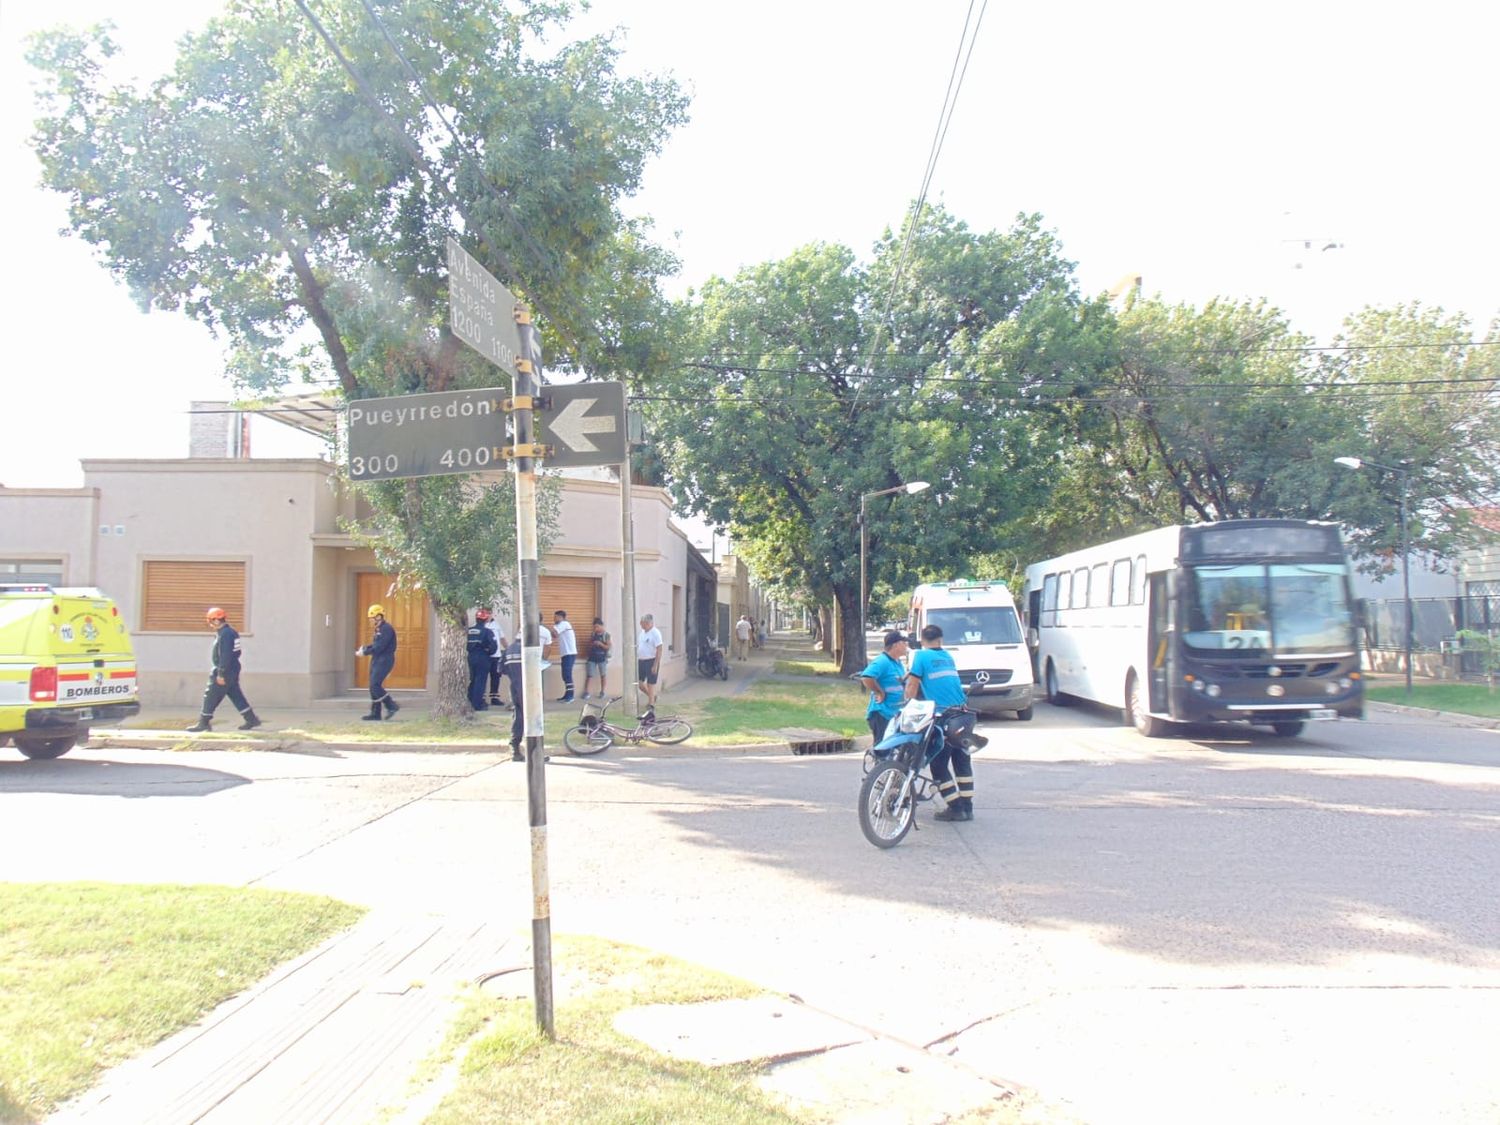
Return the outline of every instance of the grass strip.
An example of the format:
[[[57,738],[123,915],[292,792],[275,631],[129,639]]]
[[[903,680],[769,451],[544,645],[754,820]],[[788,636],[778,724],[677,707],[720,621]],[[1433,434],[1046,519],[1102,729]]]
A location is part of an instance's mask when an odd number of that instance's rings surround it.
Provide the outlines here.
[[[613,1028],[615,1016],[627,1008],[650,1004],[683,1004],[762,995],[762,990],[731,977],[649,951],[596,939],[562,936],[553,945],[557,984],[556,1039],[549,1041],[536,1030],[531,998],[509,999],[475,995],[460,1022],[470,1027],[478,1020],[483,1029],[468,1042],[456,1085],[426,1120],[431,1125],[557,1121],[575,1124],[690,1121],[754,1125],[798,1120],[755,1085],[756,1065],[711,1066],[669,1058]]]
[[[1459,713],[1477,717],[1500,718],[1500,691],[1492,691],[1484,684],[1447,683],[1414,684],[1409,697],[1403,685],[1390,684],[1366,687],[1366,698],[1376,701]]]
[[[305,951],[359,919],[363,908],[312,895],[212,886],[0,883],[0,1122],[35,1122],[94,1083],[101,1072],[186,1026],[265,975],[274,966]]]

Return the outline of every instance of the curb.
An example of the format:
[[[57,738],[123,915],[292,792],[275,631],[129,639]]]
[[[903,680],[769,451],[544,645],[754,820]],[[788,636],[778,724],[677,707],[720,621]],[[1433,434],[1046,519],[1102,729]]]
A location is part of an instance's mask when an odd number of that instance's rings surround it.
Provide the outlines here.
[[[1367,700],[1367,704],[1370,708],[1388,711],[1394,713],[1439,720],[1455,725],[1481,729],[1500,729],[1500,718],[1487,718],[1381,701]]]

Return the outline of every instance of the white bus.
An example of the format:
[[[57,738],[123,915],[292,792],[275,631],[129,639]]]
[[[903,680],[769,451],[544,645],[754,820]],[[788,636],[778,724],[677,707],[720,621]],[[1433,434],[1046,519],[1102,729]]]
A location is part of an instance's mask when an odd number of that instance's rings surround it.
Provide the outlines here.
[[[1172,722],[1246,722],[1268,725],[1279,735],[1296,736],[1308,720],[1363,717],[1363,702],[1355,612],[1348,564],[1336,524],[1266,518],[1175,526],[1135,535],[1031,565],[1026,570],[1025,606],[1036,674],[1050,704],[1063,704],[1072,696],[1123,709],[1126,720],[1147,736],[1164,735]]]

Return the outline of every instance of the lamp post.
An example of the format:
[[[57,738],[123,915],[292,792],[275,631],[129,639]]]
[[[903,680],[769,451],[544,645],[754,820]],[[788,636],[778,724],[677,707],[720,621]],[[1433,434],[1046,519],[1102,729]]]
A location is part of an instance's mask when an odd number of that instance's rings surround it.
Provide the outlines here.
[[[1408,469],[1381,464],[1357,457],[1336,457],[1336,463],[1355,470],[1367,467],[1393,473],[1399,477],[1400,488],[1398,526],[1401,543],[1403,582],[1404,623],[1405,689],[1408,697],[1412,692],[1413,619],[1409,575],[1409,546],[1407,528],[1407,516],[1410,473]]]
[[[909,483],[861,495],[859,520],[860,536],[860,595],[859,618],[860,649],[862,656],[868,656],[867,641],[867,549],[866,500],[873,498],[900,492],[914,494],[930,487],[929,481],[915,481]]]

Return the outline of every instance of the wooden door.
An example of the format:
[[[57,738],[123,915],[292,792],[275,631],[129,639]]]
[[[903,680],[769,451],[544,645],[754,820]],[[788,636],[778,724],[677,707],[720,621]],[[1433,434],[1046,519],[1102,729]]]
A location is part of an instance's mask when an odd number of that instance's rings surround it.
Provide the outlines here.
[[[539,581],[539,596],[543,622],[551,631],[554,611],[560,609],[567,613],[567,619],[574,629],[580,660],[587,659],[584,640],[591,632],[593,618],[598,615],[600,580],[596,578],[543,575]],[[559,655],[555,638],[553,644],[543,652],[546,659],[556,661]],[[615,644],[614,651],[619,652],[619,645]]]
[[[393,579],[390,575],[364,573],[357,575],[357,605],[359,645],[367,644],[374,633],[366,614],[369,605],[380,604],[385,608],[387,619],[397,633],[397,648],[394,669],[386,680],[386,687],[424,689],[427,684],[430,615],[429,602],[421,592],[392,593]],[[355,686],[366,687],[369,682],[369,658],[361,657],[356,659]]]

